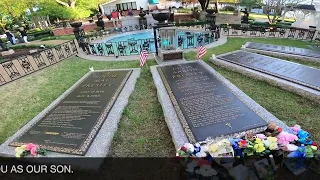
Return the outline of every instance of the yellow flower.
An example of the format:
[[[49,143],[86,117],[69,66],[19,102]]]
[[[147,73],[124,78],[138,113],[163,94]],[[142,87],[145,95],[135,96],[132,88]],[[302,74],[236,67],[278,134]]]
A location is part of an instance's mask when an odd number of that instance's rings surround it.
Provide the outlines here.
[[[262,140],[260,138],[256,138],[255,141],[255,143],[259,143],[257,144],[262,143]]]
[[[25,150],[25,147],[20,146],[22,147],[18,147],[15,149],[16,155],[14,156],[18,157],[22,157],[21,156]]]
[[[269,147],[270,150],[274,150],[278,148],[277,143],[271,143]]]
[[[275,137],[267,137],[267,140],[272,143],[273,142],[277,142],[277,138]]]
[[[216,152],[218,148],[216,144],[211,144],[209,147],[210,152],[212,153]]]
[[[263,152],[265,149],[264,144],[263,143],[259,143],[254,145],[254,149],[255,149],[257,153]]]
[[[23,146],[19,146],[22,148],[26,150],[26,145],[21,145]]]
[[[16,153],[15,156],[16,157],[20,158],[21,156],[21,154]]]

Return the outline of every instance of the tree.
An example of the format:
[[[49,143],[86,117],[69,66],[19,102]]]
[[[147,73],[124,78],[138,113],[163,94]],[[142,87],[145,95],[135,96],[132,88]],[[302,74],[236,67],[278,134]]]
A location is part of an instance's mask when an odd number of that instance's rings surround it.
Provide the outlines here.
[[[6,26],[7,24],[12,22],[11,21],[9,14],[8,16],[8,14],[4,14],[3,12],[1,13],[0,14],[0,25],[4,32],[6,28]]]
[[[73,9],[75,9],[76,1],[77,0],[67,0],[67,2],[66,2],[59,0],[55,0],[56,2],[64,6],[69,7]]]
[[[1,13],[6,15],[7,16],[11,16],[14,22],[17,22],[20,17],[24,14],[25,14],[27,6],[25,2],[24,4],[24,0],[19,1],[15,0],[1,0],[0,6],[1,12]]]
[[[264,5],[263,10],[264,12],[267,16],[270,24],[274,24],[281,16],[283,12],[284,14],[292,8],[286,8],[288,7],[292,7],[296,6],[301,3],[305,1],[303,0],[264,0]],[[272,11],[273,9],[273,14],[271,13]]]
[[[254,7],[261,7],[263,4],[263,0],[240,0],[240,4],[241,6],[245,6],[248,10],[250,12],[253,6]]]
[[[207,10],[210,0],[198,0],[199,4],[200,2],[201,8],[203,11]]]
[[[188,5],[197,3],[199,1],[195,0],[182,0],[182,4]]]

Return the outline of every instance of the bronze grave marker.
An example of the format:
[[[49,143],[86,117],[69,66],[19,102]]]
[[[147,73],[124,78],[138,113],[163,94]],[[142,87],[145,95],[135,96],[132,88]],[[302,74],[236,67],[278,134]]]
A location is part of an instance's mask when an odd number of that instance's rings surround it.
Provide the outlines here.
[[[80,155],[85,155],[92,142],[103,124],[117,98],[129,77],[130,77],[132,70],[120,70],[118,71],[96,71],[92,72],[65,97],[55,106],[50,110],[35,124],[19,137],[9,144],[12,146],[18,146],[29,143],[37,144],[48,150],[62,153]]]
[[[204,66],[197,62],[183,64],[169,65],[157,67],[159,73],[168,93],[176,111],[180,121],[188,137],[189,141],[193,143],[206,140],[208,138],[212,138],[219,137],[223,135],[230,135],[251,130],[256,130],[263,129],[268,123],[243,102],[239,98],[236,94],[231,91],[228,87],[207,69]]]
[[[224,55],[218,56],[218,58],[250,69],[252,69],[268,74],[284,79],[288,80],[295,83],[306,86],[313,89],[320,90],[320,79],[319,81],[320,74],[320,70],[318,69],[307,66],[276,58],[274,58],[254,53],[243,51],[239,51]]]

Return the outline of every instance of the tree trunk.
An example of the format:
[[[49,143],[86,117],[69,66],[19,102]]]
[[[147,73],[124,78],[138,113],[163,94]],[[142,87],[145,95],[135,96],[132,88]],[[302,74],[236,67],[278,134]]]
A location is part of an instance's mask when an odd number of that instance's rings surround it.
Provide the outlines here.
[[[75,9],[76,0],[69,0],[69,6],[73,9]]]
[[[220,1],[216,0],[215,5],[217,14],[218,12],[219,14],[219,7],[218,9],[219,3],[219,2]]]
[[[198,0],[201,6],[202,11],[203,11],[207,10],[210,0]]]

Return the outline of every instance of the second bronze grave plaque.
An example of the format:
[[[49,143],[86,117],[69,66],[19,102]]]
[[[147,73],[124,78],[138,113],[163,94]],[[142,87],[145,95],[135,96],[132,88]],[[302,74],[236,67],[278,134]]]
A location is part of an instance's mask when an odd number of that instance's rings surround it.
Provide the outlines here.
[[[292,82],[306,86],[313,89],[320,90],[320,79],[319,81],[320,74],[320,70],[318,69],[303,65],[284,60],[280,59],[249,52],[243,51],[236,51],[236,52],[218,56],[218,58],[238,65],[248,68],[252,69],[268,74],[284,79],[288,80]]]
[[[79,155],[85,155],[92,142],[99,131],[125,84],[131,74],[132,70],[121,70],[117,71],[94,71],[81,82],[64,98],[41,118],[29,129],[19,137],[9,144],[11,146],[20,146],[29,143],[37,144],[46,149],[52,151],[63,153]]]
[[[196,62],[182,64],[162,66],[157,68],[160,75],[176,111],[181,123],[184,128],[190,142],[192,143],[206,140],[208,138],[213,138],[225,135],[230,135],[251,130],[256,130],[263,129],[268,123],[243,102],[239,99],[237,95],[230,90],[227,86],[210,72],[204,66],[197,62]]]
[[[247,47],[247,48],[261,50],[275,52],[290,54],[296,55],[309,57],[316,58],[320,58],[320,51],[313,50],[302,48],[287,46],[282,46],[270,44],[267,44],[252,42],[251,41]]]

